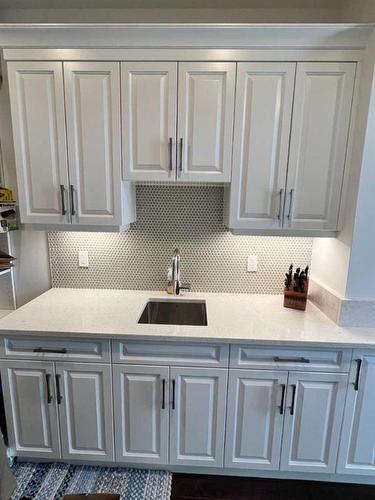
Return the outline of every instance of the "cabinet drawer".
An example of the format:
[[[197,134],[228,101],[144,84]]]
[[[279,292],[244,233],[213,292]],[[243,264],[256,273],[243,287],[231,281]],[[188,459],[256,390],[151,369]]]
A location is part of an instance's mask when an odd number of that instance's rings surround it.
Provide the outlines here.
[[[197,344],[175,343],[171,344],[160,342],[113,341],[112,346],[113,351],[112,354],[114,363],[145,364],[186,366],[204,366],[227,367],[228,363],[229,345],[201,344]]]
[[[349,371],[351,355],[351,350],[341,350],[286,348],[239,346],[231,346],[230,361],[230,366],[235,368],[274,369],[281,369],[311,371],[345,372]]]
[[[61,338],[29,337],[15,336],[13,337],[7,337],[3,338],[0,344],[0,353],[1,357],[17,359],[75,360],[77,361],[102,362],[110,362],[110,346],[109,341],[105,341],[92,339]]]

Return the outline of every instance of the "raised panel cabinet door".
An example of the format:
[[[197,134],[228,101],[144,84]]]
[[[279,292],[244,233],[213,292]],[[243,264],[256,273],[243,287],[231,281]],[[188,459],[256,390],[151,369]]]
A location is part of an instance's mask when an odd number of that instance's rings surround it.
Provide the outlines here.
[[[265,63],[239,63],[237,70],[236,103],[233,155],[232,180],[230,190],[229,227],[236,229],[273,229],[282,227],[285,193],[294,84],[296,63],[267,62]]]
[[[65,62],[64,66],[67,130],[69,158],[70,188],[70,208],[73,223],[83,225],[122,225],[121,199],[121,134],[120,111],[120,85],[119,62]]]
[[[375,475],[375,359],[375,355],[374,351],[354,351],[352,365],[349,377],[349,383],[345,409],[344,417],[338,462],[337,472],[345,474]]]
[[[14,361],[1,361],[1,376],[4,393],[4,399],[10,444],[12,451],[16,456],[49,459],[61,458],[56,401],[56,396],[54,386],[54,368],[52,362]]]
[[[234,468],[279,470],[283,422],[284,418],[286,388],[288,376],[288,371],[238,370],[230,370],[228,390],[227,421],[225,453],[225,466]]]
[[[303,372],[289,373],[286,409],[280,470],[286,471],[335,473],[336,464],[347,385],[347,374],[311,373]]]
[[[121,462],[156,464],[168,465],[169,410],[168,382],[169,368],[160,366],[124,365],[114,365],[113,369],[114,385],[114,407],[116,455],[116,461]]]
[[[181,181],[204,182],[230,182],[231,178],[232,148],[236,63],[204,62],[193,62],[191,63],[179,63],[178,121],[178,154],[177,179]]]
[[[227,369],[171,367],[171,401],[170,420],[171,424],[170,437],[170,464],[175,465],[191,465],[223,467],[226,400],[227,388]]]
[[[58,363],[56,365],[56,379],[57,399],[60,421],[61,436],[62,458],[67,459],[73,458],[88,461],[114,461],[113,446],[113,423],[112,400],[111,370],[109,365],[70,363]]]
[[[69,224],[69,214],[67,210],[68,198],[68,175],[66,141],[63,78],[62,62],[8,62],[9,85],[18,188],[18,196],[21,222],[25,223],[58,224]]]
[[[164,181],[175,180],[176,154],[177,87],[177,63],[173,62],[121,62],[123,157],[123,174],[125,179],[140,181]]]
[[[293,112],[285,212],[284,226],[291,229],[306,229],[337,230],[345,165],[356,68],[356,63],[344,63],[325,62],[321,63],[297,63],[295,94]]]

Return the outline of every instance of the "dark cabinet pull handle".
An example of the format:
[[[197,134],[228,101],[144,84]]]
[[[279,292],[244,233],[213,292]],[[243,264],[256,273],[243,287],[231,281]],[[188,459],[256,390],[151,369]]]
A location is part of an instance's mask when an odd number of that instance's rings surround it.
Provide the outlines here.
[[[162,379],[162,403],[161,407],[164,411],[165,407],[165,392],[166,380],[164,379]]]
[[[357,391],[359,390],[360,373],[361,371],[362,361],[361,359],[357,359],[356,361],[357,365],[357,370],[356,377],[355,381],[353,385],[354,385],[354,390]]]
[[[290,408],[290,415],[294,415],[295,408],[296,390],[296,385],[292,384],[294,385],[291,386],[293,390],[292,396],[292,400]]]
[[[56,378],[56,393],[57,403],[60,405],[62,401],[62,397],[60,387],[60,380],[61,376],[60,375],[56,375],[55,380]]]
[[[60,185],[61,203],[61,208],[62,206],[61,212],[63,216],[66,215],[67,212],[65,204],[65,189],[64,185]]]
[[[172,380],[172,410],[175,410],[175,380]]]
[[[71,214],[72,216],[76,215],[75,207],[74,202],[74,186],[72,185],[70,185],[70,194],[71,210]]]
[[[280,415],[283,415],[284,411],[285,394],[286,390],[286,386],[287,385],[283,384],[280,386],[282,387],[282,391],[280,407]]]
[[[50,404],[52,403],[51,384],[51,376],[50,374],[46,374],[46,378],[47,396],[47,403]]]
[[[304,357],[290,358],[282,358],[277,356],[273,358],[274,362],[297,363],[306,363],[306,364],[310,363],[310,360]]]
[[[183,169],[183,138],[180,138],[180,156],[179,169],[181,173]]]
[[[169,141],[169,170],[171,171],[173,170],[172,153],[172,139],[170,136]]]
[[[33,351],[35,353],[41,353],[58,354],[67,354],[67,350],[66,348],[56,349],[51,349],[40,347],[36,347],[38,348],[34,348]]]
[[[294,188],[290,189],[289,196],[290,196],[289,205],[288,215],[287,216],[288,220],[291,220],[292,216],[293,200],[294,192]]]
[[[284,191],[282,187],[279,191],[278,195],[279,197],[279,205],[277,217],[278,220],[281,220],[282,210],[282,205],[283,191]]]

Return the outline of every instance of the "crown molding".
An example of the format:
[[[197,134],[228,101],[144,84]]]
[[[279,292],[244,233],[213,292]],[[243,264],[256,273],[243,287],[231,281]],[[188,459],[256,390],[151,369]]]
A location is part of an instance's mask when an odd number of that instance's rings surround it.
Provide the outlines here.
[[[0,46],[4,48],[143,48],[198,48],[267,49],[280,50],[291,49],[331,49],[344,50],[348,49],[363,50],[374,28],[374,24],[178,24],[91,24],[0,24]]]

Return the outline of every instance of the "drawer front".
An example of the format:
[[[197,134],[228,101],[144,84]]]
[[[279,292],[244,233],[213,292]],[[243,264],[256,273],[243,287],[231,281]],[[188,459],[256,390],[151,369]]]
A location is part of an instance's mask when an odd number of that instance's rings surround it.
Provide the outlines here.
[[[206,344],[166,343],[161,342],[113,341],[112,346],[113,350],[112,357],[114,363],[144,364],[186,366],[203,366],[228,367],[229,345]]]
[[[348,372],[350,367],[351,353],[351,349],[338,349],[334,350],[322,349],[281,348],[265,347],[239,346],[231,346],[230,359],[230,367],[237,368],[272,369],[315,371],[344,372]]]
[[[14,336],[3,338],[0,344],[0,354],[2,358],[24,359],[67,360],[96,362],[110,362],[110,342],[93,339],[56,338]]]

